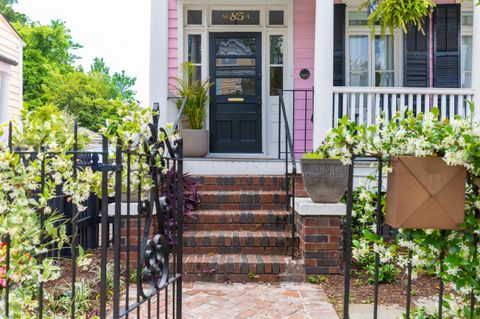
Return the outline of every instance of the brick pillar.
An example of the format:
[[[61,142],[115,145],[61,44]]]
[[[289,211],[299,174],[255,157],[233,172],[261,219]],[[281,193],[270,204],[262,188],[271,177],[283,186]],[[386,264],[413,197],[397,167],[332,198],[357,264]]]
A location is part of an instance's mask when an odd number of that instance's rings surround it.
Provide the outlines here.
[[[312,203],[310,199],[304,198],[296,198],[296,227],[300,242],[299,245],[300,253],[304,261],[306,275],[317,275],[336,274],[340,272],[340,266],[341,260],[340,256],[341,240],[340,218],[345,215],[346,209],[345,205],[341,204],[318,204]]]

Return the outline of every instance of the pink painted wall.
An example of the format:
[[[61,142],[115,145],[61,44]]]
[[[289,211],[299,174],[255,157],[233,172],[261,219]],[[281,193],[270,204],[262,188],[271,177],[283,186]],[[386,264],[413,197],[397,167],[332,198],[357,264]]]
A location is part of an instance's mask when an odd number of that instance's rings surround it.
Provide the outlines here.
[[[294,50],[294,89],[312,89],[314,81],[314,73],[315,19],[315,1],[307,0],[294,0],[293,32]],[[313,104],[311,93],[307,97],[307,102],[305,108],[305,97],[303,93],[299,92],[295,97],[296,102],[294,130],[295,142],[295,150],[298,155],[303,154],[305,147],[305,132],[307,137],[307,150],[311,150],[313,143],[313,125],[311,121]],[[304,68],[309,69],[311,73],[310,79],[304,80],[299,77],[299,72]],[[305,122],[306,120],[307,126],[305,131]]]
[[[168,20],[169,28],[168,34],[169,42],[168,70],[169,82],[170,86],[174,84],[174,81],[170,78],[178,76],[178,53],[179,44],[178,15],[178,7],[177,0],[169,0],[168,8],[169,6],[169,22]]]

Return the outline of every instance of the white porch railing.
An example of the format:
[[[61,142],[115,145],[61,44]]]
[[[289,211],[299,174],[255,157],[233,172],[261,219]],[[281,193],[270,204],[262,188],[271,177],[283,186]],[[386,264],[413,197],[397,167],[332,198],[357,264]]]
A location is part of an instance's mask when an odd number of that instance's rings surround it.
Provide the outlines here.
[[[443,119],[447,118],[453,119],[455,115],[465,116],[469,115],[470,111],[468,101],[473,101],[474,93],[474,89],[455,89],[433,88],[409,88],[391,87],[387,88],[367,87],[333,87],[333,94],[334,103],[333,114],[333,124],[335,128],[338,124],[338,120],[345,115],[358,123],[370,125],[375,123],[376,118],[383,113],[390,119],[396,112],[406,109],[411,110],[415,113],[425,112],[437,107],[440,111],[440,117]]]

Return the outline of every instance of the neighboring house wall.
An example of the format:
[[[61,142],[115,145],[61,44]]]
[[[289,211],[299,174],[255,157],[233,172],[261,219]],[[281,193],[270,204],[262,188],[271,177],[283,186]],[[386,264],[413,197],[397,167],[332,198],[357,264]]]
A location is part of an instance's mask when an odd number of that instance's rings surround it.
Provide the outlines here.
[[[0,55],[17,62],[17,65],[8,65],[3,62],[5,68],[3,70],[9,69],[8,71],[0,74],[1,77],[8,76],[8,112],[9,120],[20,116],[23,101],[22,100],[22,69],[23,47],[23,42],[16,32],[4,17],[0,15]],[[2,83],[6,83],[3,80]],[[5,92],[3,89],[1,92]]]

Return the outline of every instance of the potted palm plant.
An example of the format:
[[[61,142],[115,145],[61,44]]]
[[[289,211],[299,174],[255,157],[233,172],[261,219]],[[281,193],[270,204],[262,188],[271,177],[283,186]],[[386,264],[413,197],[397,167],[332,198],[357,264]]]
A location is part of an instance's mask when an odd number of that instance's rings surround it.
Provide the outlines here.
[[[181,65],[179,77],[175,78],[176,84],[175,88],[178,94],[181,98],[177,103],[177,108],[180,109],[185,98],[187,99],[182,115],[182,120],[179,132],[184,142],[183,152],[185,157],[202,157],[208,154],[209,147],[208,140],[209,135],[207,129],[205,129],[205,121],[207,113],[208,99],[209,101],[208,93],[211,86],[210,82],[195,79],[196,68],[194,64],[187,62]]]

